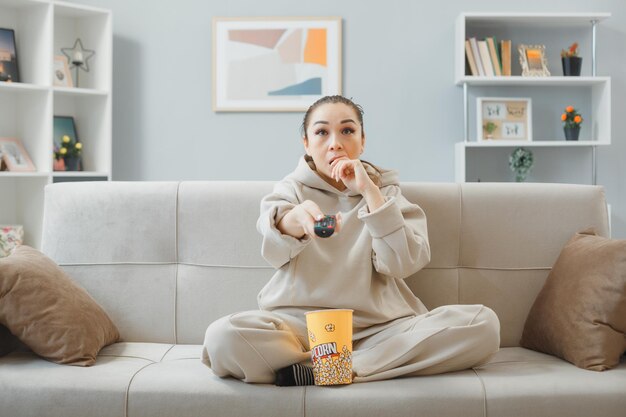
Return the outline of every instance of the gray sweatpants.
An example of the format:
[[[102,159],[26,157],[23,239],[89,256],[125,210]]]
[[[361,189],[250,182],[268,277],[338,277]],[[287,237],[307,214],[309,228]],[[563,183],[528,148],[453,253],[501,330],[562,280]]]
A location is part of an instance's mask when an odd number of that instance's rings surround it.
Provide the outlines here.
[[[421,315],[401,319],[375,333],[353,341],[353,361],[354,383],[388,379],[401,376],[429,375],[466,369],[485,363],[499,348],[500,338],[499,334],[500,326],[497,316],[490,308],[480,305],[450,305],[439,307]],[[226,316],[214,322],[207,328],[201,360],[220,377],[230,376],[252,383],[274,383],[276,370],[295,363],[311,363],[304,315],[301,320],[290,315],[263,311],[247,311]]]

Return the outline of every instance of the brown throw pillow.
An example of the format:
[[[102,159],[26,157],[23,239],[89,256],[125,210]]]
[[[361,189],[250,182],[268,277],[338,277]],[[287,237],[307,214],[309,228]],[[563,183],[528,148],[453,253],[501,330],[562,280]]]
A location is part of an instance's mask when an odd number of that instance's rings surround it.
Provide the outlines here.
[[[75,283],[49,258],[40,252],[27,246],[18,246],[10,256],[0,259],[0,324],[6,326],[10,332],[37,354],[56,363],[86,366],[93,365],[100,348],[119,340],[119,332],[106,313],[86,291]]]
[[[626,348],[626,240],[615,240],[597,236],[592,228],[576,234],[565,245],[532,307],[526,321],[520,345],[527,348],[555,355],[564,359],[581,368],[598,371],[609,369],[617,365]]]

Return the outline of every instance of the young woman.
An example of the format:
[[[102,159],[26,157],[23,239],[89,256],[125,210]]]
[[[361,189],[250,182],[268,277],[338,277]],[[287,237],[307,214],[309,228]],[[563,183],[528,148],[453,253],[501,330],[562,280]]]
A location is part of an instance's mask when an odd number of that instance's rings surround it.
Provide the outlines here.
[[[443,306],[429,312],[404,281],[431,261],[425,214],[418,205],[410,203],[402,196],[396,172],[380,169],[360,159],[366,143],[362,108],[343,96],[327,96],[314,103],[304,115],[303,142],[306,155],[301,158],[295,170],[276,185],[273,192],[262,200],[257,228],[263,236],[262,255],[278,271],[258,295],[259,310],[232,314],[216,321],[207,328],[202,359],[219,377],[231,376],[247,382],[283,385],[313,384],[311,368],[305,365],[310,359],[304,312],[332,308],[353,309],[353,362],[354,382],[374,381],[402,376],[427,375],[465,369],[484,363],[499,347],[499,321],[493,310],[481,305],[463,305]],[[338,230],[329,238],[318,238],[314,232],[314,222],[326,214],[338,214]]]

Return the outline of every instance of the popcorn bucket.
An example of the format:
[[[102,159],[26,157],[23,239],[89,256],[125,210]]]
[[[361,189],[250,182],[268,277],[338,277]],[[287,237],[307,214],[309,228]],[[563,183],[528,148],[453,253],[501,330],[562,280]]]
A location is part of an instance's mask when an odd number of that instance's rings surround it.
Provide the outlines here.
[[[318,310],[305,313],[313,366],[315,385],[336,385],[352,383],[352,309],[329,309],[327,310]]]

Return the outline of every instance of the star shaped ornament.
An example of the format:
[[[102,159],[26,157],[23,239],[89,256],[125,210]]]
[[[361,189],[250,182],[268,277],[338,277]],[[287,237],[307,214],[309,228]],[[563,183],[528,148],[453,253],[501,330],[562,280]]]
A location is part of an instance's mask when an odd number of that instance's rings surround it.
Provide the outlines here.
[[[67,56],[70,64],[70,69],[75,68],[79,68],[85,71],[85,72],[89,72],[89,66],[88,61],[94,54],[95,56],[95,51],[84,48],[81,39],[77,38],[73,47],[71,48],[61,48],[62,53]]]

